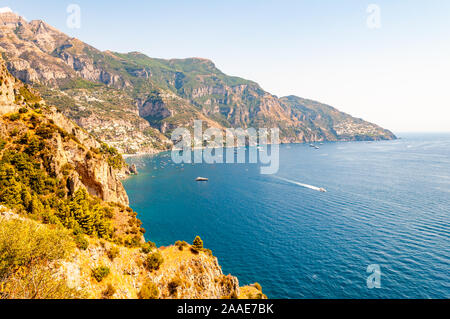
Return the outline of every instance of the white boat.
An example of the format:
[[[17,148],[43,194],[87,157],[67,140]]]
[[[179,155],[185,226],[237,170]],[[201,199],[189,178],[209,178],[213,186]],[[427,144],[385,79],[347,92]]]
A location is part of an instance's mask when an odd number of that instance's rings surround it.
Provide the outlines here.
[[[327,192],[327,190],[323,188],[320,188],[319,191],[325,193]]]
[[[195,180],[198,182],[206,182],[210,180],[208,179],[209,178],[199,177]]]

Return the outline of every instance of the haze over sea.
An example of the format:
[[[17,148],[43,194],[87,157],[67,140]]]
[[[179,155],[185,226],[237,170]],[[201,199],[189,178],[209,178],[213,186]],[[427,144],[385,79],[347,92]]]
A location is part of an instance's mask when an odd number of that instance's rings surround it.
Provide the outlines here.
[[[129,158],[127,162],[136,164],[141,174],[125,181],[124,185],[129,195],[131,207],[137,211],[147,231],[147,239],[155,242],[159,246],[171,245],[178,240],[192,241],[196,235],[201,235],[205,245],[217,256],[225,274],[231,273],[239,278],[241,286],[258,281],[269,298],[450,298],[450,134],[403,134],[398,141],[324,143],[318,150],[302,144],[282,145],[280,149],[280,169],[277,175],[261,175],[257,164],[174,165],[168,153],[153,156]],[[379,264],[381,268],[381,289],[368,289],[366,268],[372,264]],[[303,187],[299,183],[326,188],[327,194]],[[208,183],[194,182],[198,176],[210,178]]]

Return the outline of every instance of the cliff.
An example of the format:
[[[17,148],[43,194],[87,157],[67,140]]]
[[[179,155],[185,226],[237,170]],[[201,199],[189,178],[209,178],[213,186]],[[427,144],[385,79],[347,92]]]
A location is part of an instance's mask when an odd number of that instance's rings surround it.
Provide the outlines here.
[[[29,278],[11,273],[0,278],[0,298],[51,299],[55,298],[116,299],[224,299],[234,298],[253,299],[266,298],[260,290],[260,285],[239,287],[238,279],[230,275],[224,275],[216,257],[205,251],[192,251],[190,245],[186,244],[181,251],[179,247],[173,246],[159,249],[155,248],[145,252],[140,248],[130,248],[89,237],[84,248],[79,248],[67,232],[62,229],[51,228],[16,214],[4,207],[0,206],[0,253],[4,250],[8,240],[17,241],[21,236],[28,246],[34,246],[43,234],[62,250],[54,259],[46,257],[45,263],[32,270],[41,275],[42,270],[50,276],[51,280],[31,284]],[[157,269],[149,269],[147,258],[156,252],[161,255],[162,262]],[[33,250],[34,258],[42,258],[50,247],[38,243],[42,246]],[[8,254],[18,257],[28,252],[26,247],[16,247],[20,250]],[[23,230],[23,234],[9,234],[8,238],[4,237],[8,232],[12,232],[14,228]],[[58,284],[58,289],[46,291],[49,287],[54,288]],[[30,270],[22,266],[23,274]],[[96,273],[96,269],[104,269],[103,273]]]
[[[99,141],[56,110],[45,103],[35,91],[11,76],[0,58],[1,97],[0,106],[0,299],[37,298],[49,299],[72,298],[234,298],[242,296],[237,277],[224,275],[216,259],[209,250],[183,243],[158,249],[152,242],[145,242],[143,235],[145,231],[135,212],[128,207],[128,198],[118,176],[130,170],[116,150]],[[261,292],[246,293],[254,287],[244,287],[245,297],[265,298]]]
[[[47,101],[58,107],[63,113],[100,139],[126,153],[152,152],[170,147],[169,137],[173,129],[179,126],[190,127],[194,119],[203,119],[209,127],[227,128],[231,127],[280,128],[282,142],[299,142],[353,140],[375,140],[396,138],[392,133],[376,125],[350,116],[328,107],[316,108],[319,103],[295,97],[280,98],[264,90],[255,82],[224,74],[210,60],[198,58],[164,60],[151,58],[138,52],[124,54],[107,51],[103,52],[79,40],[66,35],[40,20],[27,22],[12,13],[0,14],[0,49],[7,61],[8,68],[16,77],[38,89]]]
[[[28,136],[42,130],[48,130],[46,142],[48,149],[49,172],[53,175],[61,175],[64,168],[73,167],[68,178],[72,194],[84,186],[91,195],[98,197],[104,201],[128,205],[128,197],[117,175],[127,167],[123,161],[118,167],[114,168],[107,164],[107,156],[93,156],[93,150],[101,149],[101,143],[96,140],[82,129],[66,118],[54,108],[47,107],[42,99],[23,84],[10,76],[2,60],[0,60],[0,76],[2,83],[0,96],[4,97],[0,102],[0,114],[4,116],[0,120],[2,135],[7,136],[8,132],[15,131],[15,135]],[[11,120],[12,114],[17,114],[18,118]],[[22,113],[13,113],[18,111]]]

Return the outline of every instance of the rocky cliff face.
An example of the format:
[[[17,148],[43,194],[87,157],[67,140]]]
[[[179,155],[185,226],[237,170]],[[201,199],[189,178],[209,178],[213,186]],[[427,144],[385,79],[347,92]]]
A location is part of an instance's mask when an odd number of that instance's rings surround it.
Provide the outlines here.
[[[79,250],[72,259],[63,263],[59,271],[67,280],[71,287],[81,289],[89,292],[90,298],[101,298],[103,292],[107,286],[106,282],[99,283],[92,279],[91,270],[101,265],[108,267],[111,271],[107,282],[117,288],[113,298],[122,299],[137,299],[142,286],[147,282],[153,283],[158,291],[158,298],[163,299],[221,299],[239,295],[240,291],[239,282],[237,278],[230,275],[225,276],[215,257],[203,253],[193,254],[187,249],[181,252],[175,247],[170,247],[159,249],[164,260],[158,271],[149,271],[144,267],[146,255],[139,250],[119,247],[118,257],[111,260],[108,256],[108,251],[115,245],[107,244],[103,246],[91,239],[90,248],[84,251]]]
[[[96,137],[119,149],[122,153],[151,153],[155,150],[166,149],[170,143],[159,131],[151,127],[147,121],[140,117],[136,99],[131,98],[121,90],[115,88],[125,88],[129,86],[118,74],[105,70],[98,66],[91,56],[104,54],[76,39],[70,38],[42,21],[35,20],[29,23],[14,13],[2,13],[0,17],[0,50],[7,60],[7,67],[12,74],[23,82],[36,85],[41,94],[49,103],[58,107],[63,113]],[[112,87],[92,83],[88,81],[105,84]]]
[[[0,105],[11,105],[15,103],[15,97],[14,84],[15,84],[9,76],[8,78],[6,66],[2,63],[0,67]]]
[[[74,235],[72,246],[79,245],[69,257],[44,265],[39,269],[48,273],[49,278],[58,278],[86,298],[133,298],[144,297],[140,293],[145,285],[151,285],[156,292],[152,298],[173,299],[177,298],[196,299],[237,298],[240,294],[238,278],[224,275],[216,259],[209,250],[194,250],[188,245],[157,248],[143,241],[141,223],[128,205],[128,197],[118,177],[125,170],[136,171],[135,167],[131,168],[122,166],[121,157],[52,107],[48,107],[34,91],[10,75],[0,57],[0,76],[3,82],[0,92],[5,98],[0,104],[0,201],[9,207],[0,206],[0,229],[5,221],[18,220],[22,223],[37,225],[39,231],[60,229],[61,233]],[[22,294],[9,284],[16,279],[13,269],[10,276],[0,278],[0,286],[8,286],[13,297]],[[97,280],[92,271],[100,266],[109,268],[107,280]],[[153,253],[161,254],[161,264],[153,269],[149,267],[148,257]],[[89,226],[101,221],[108,221],[90,234]],[[97,238],[110,225],[113,233],[102,239]],[[86,199],[80,189],[84,189],[96,199]],[[23,176],[23,170],[31,171],[33,176]],[[256,292],[255,298],[263,298],[262,293]],[[244,287],[244,291],[255,288]],[[39,178],[46,178],[40,184]],[[25,296],[30,296],[25,288]],[[19,156],[23,152],[28,156]],[[72,231],[63,230],[63,226]],[[44,246],[48,243],[36,243]],[[4,254],[0,250],[0,259]],[[45,286],[45,282],[37,286]]]
[[[74,168],[69,178],[73,194],[81,187],[86,188],[90,194],[105,201],[128,205],[128,197],[117,175],[123,172],[128,167],[112,168],[105,157],[92,153],[92,151],[101,148],[101,143],[60,113],[55,108],[47,107],[42,99],[31,91],[22,83],[13,78],[6,69],[4,63],[0,58],[0,77],[3,83],[1,87],[0,94],[4,99],[0,101],[0,112],[4,117],[0,122],[4,137],[8,137],[9,133],[13,131],[17,134],[33,134],[27,121],[8,121],[8,116],[21,109],[27,110],[37,108],[42,115],[38,121],[41,126],[47,125],[55,128],[55,132],[48,141],[51,148],[49,160],[52,172],[59,177],[67,166]]]
[[[156,248],[151,253],[159,251],[163,261],[157,270],[150,270],[145,266],[148,255],[138,248],[131,248],[120,246],[110,242],[104,242],[94,238],[88,238],[87,249],[75,249],[67,258],[59,260],[48,265],[46,270],[55,278],[62,279],[68,287],[78,292],[83,298],[96,299],[126,299],[149,298],[142,293],[145,286],[150,284],[154,290],[151,299],[227,299],[232,298],[253,299],[259,299],[268,298],[254,286],[239,287],[239,282],[236,277],[229,275],[224,275],[216,257],[207,252],[192,252],[188,244],[181,250],[176,246]],[[37,223],[15,213],[0,204],[0,229],[4,221],[18,220],[22,223]],[[104,280],[96,280],[92,275],[92,270],[101,267],[106,267],[110,271]],[[39,229],[44,230],[49,226],[41,224]],[[113,256],[110,251],[115,251]]]
[[[46,99],[97,137],[127,153],[150,152],[171,147],[167,138],[173,129],[179,126],[189,127],[195,119],[204,119],[208,126],[222,128],[231,127],[280,128],[282,142],[304,142],[330,140],[371,140],[396,138],[392,133],[373,124],[344,114],[333,108],[322,107],[319,114],[314,105],[318,102],[298,103],[297,97],[279,98],[265,91],[255,82],[225,75],[209,60],[197,58],[165,60],[150,58],[138,52],[123,54],[108,51],[102,52],[77,39],[71,38],[41,21],[32,21],[28,23],[15,14],[0,14],[0,49],[6,57],[9,69],[16,77],[37,87]]]

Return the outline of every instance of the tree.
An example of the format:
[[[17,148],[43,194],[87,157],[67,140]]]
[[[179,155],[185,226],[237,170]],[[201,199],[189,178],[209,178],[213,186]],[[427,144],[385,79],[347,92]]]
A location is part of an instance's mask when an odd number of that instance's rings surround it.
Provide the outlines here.
[[[203,243],[202,239],[198,236],[194,239],[193,244],[193,248],[197,249],[198,250],[204,249],[203,248]]]
[[[22,189],[20,184],[17,180],[16,175],[16,171],[12,165],[6,164],[2,164],[2,167],[0,167],[0,202],[2,202],[14,206],[21,204],[22,200],[21,196],[22,194]]]

